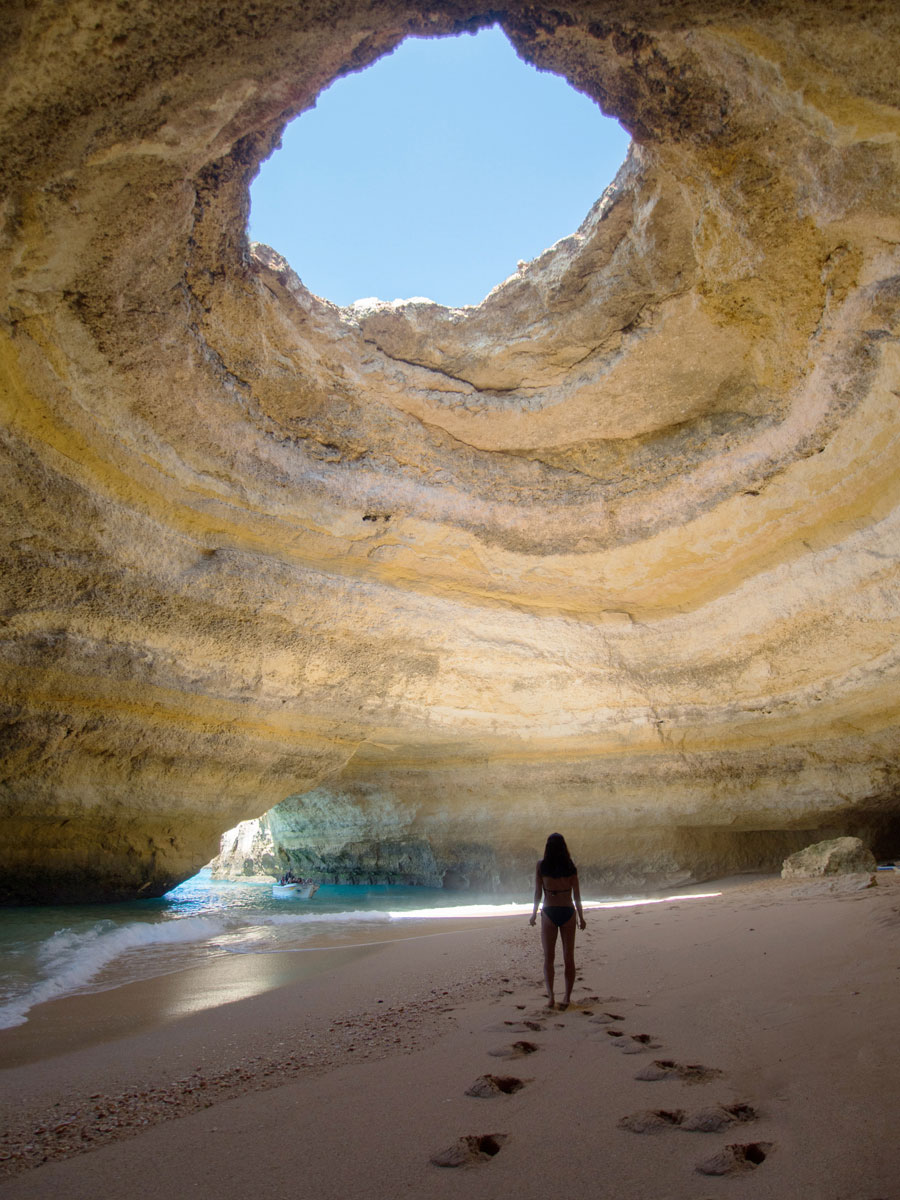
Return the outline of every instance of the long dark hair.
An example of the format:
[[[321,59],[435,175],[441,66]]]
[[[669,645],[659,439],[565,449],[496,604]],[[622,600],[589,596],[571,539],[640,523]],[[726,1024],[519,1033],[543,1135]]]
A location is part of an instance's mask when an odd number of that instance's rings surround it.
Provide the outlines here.
[[[540,875],[552,878],[562,878],[577,874],[577,869],[571,857],[564,837],[558,833],[553,833],[548,837],[545,847],[544,856],[539,864]]]

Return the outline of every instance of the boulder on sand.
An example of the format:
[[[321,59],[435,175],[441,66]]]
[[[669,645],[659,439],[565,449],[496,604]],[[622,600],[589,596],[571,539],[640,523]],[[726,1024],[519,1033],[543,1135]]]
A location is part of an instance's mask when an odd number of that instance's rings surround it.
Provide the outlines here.
[[[813,844],[785,859],[782,866],[781,878],[793,880],[810,879],[836,875],[865,875],[874,877],[877,867],[876,859],[860,838],[852,837],[840,837]]]

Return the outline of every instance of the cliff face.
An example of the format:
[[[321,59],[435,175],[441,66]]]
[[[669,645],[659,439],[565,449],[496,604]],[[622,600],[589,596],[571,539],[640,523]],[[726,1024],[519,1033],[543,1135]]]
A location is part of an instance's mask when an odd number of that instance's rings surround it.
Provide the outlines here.
[[[245,241],[248,183],[284,127],[338,73],[361,68],[408,36],[474,29],[486,12],[465,0],[432,11],[402,3],[92,3],[13,0],[4,17],[0,202],[2,563],[0,888],[8,900],[155,896],[210,858],[222,831],[285,800],[283,838],[336,873],[354,857],[385,878],[415,860],[420,878],[500,879],[532,861],[551,827],[565,831],[585,873],[679,875],[769,864],[815,834],[858,833],[887,845],[898,829],[898,680],[900,172],[896,4],[623,0],[506,8],[501,22],[523,57],[565,76],[634,133],[630,161],[578,230],[467,310],[417,303],[342,310],[311,295],[279,257]]]

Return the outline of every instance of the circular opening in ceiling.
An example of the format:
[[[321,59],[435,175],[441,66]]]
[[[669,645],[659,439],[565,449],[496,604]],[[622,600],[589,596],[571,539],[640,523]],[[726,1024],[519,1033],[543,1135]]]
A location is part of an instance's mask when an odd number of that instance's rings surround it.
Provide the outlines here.
[[[251,190],[250,238],[270,245],[288,260],[312,292],[342,306],[370,296],[385,299],[425,297],[450,307],[478,304],[491,289],[554,242],[572,233],[615,175],[627,152],[629,135],[561,77],[535,69],[521,60],[497,27],[476,34],[436,39],[410,39],[366,70],[340,78],[319,97],[316,108],[301,115],[285,129],[283,148],[264,163]]]

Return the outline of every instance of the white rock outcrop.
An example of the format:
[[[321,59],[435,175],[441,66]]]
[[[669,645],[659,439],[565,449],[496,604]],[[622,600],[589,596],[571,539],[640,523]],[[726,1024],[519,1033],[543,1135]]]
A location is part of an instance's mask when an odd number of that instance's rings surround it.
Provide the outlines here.
[[[859,838],[841,837],[820,842],[807,847],[784,860],[781,873],[783,879],[794,880],[822,878],[826,876],[855,875],[873,878],[878,865],[871,852]]]

